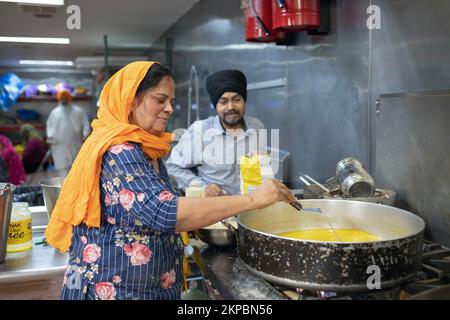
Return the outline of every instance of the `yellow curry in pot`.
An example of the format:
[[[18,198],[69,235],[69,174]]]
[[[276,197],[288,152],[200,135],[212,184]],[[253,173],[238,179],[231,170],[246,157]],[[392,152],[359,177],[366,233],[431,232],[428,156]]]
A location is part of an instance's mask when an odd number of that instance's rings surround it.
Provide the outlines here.
[[[302,240],[318,241],[329,242],[347,242],[351,243],[379,241],[381,238],[371,233],[360,230],[354,229],[313,229],[309,230],[301,230],[281,233],[277,236]]]

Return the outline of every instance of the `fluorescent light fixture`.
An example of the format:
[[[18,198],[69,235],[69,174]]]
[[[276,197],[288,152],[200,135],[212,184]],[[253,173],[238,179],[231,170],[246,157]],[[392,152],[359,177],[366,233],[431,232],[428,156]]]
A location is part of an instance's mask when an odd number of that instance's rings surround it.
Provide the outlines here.
[[[56,44],[70,44],[70,39],[66,38],[51,38],[31,37],[6,37],[0,36],[0,42],[8,42],[29,43],[35,43]]]
[[[64,0],[21,0],[17,1],[11,0],[0,0],[0,2],[7,2],[23,4],[40,5],[45,5],[60,6],[64,5]]]
[[[116,46],[112,46],[112,47],[123,48],[143,48],[147,49],[151,48],[151,44],[147,43],[122,43]]]
[[[86,57],[77,57],[75,63],[77,68],[80,69],[102,68],[104,65],[104,57],[100,56],[88,56]],[[108,59],[109,66],[121,67],[126,65],[129,63],[136,61],[147,61],[149,56],[110,56]]]
[[[34,65],[53,66],[72,66],[75,64],[71,61],[53,60],[21,60],[20,59],[19,64],[24,65]]]

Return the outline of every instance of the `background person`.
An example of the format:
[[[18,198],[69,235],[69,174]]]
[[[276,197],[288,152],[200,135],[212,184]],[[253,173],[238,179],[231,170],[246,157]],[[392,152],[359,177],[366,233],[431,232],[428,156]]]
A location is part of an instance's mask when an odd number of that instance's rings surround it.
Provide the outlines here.
[[[4,162],[8,171],[9,178],[11,183],[15,185],[18,185],[26,183],[27,179],[23,165],[17,152],[8,137],[0,135],[0,156]]]
[[[69,170],[80,149],[83,142],[88,136],[90,132],[90,126],[88,118],[84,111],[79,107],[71,103],[73,99],[71,95],[68,91],[62,90],[57,93],[57,99],[59,103],[55,109],[53,109],[48,118],[46,131],[47,137],[47,142],[49,143],[55,168],[57,170]]]
[[[25,124],[20,127],[20,132],[24,141],[24,148],[22,156],[22,161],[26,174],[30,174],[36,172],[39,166],[42,162],[48,150],[47,146],[39,132],[37,131],[33,125],[29,124]]]

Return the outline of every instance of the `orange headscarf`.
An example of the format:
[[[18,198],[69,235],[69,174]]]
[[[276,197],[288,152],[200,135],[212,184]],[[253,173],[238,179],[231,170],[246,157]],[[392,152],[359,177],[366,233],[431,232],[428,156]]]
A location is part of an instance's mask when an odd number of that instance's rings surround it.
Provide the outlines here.
[[[99,99],[100,104],[96,119],[92,123],[93,132],[84,143],[62,187],[60,195],[53,211],[45,234],[47,242],[62,252],[66,252],[70,248],[72,235],[74,226],[84,223],[91,227],[100,227],[101,217],[100,190],[99,183],[102,157],[110,146],[127,142],[127,141],[139,143],[149,158],[156,159],[164,156],[170,151],[171,133],[164,133],[159,136],[153,135],[134,125],[129,124],[128,119],[132,103],[139,85],[154,62],[141,61],[131,63],[120,70],[105,84]]]
[[[57,101],[60,102],[64,96],[69,102],[72,102],[73,98],[71,94],[71,93],[66,90],[61,90],[57,92],[56,97]]]

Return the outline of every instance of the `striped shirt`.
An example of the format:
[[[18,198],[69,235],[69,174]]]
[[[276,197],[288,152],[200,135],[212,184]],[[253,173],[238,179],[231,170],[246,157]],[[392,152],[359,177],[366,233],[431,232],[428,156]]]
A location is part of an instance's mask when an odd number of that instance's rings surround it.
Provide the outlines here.
[[[89,228],[84,223],[74,228],[68,264],[61,295],[63,299],[131,299],[148,300],[179,299],[181,290],[182,272],[182,260],[184,249],[180,236],[175,232],[178,198],[169,182],[168,174],[163,162],[159,160],[160,174],[157,173],[139,145],[134,143],[111,146],[102,159],[100,182],[102,211],[100,228]]]

